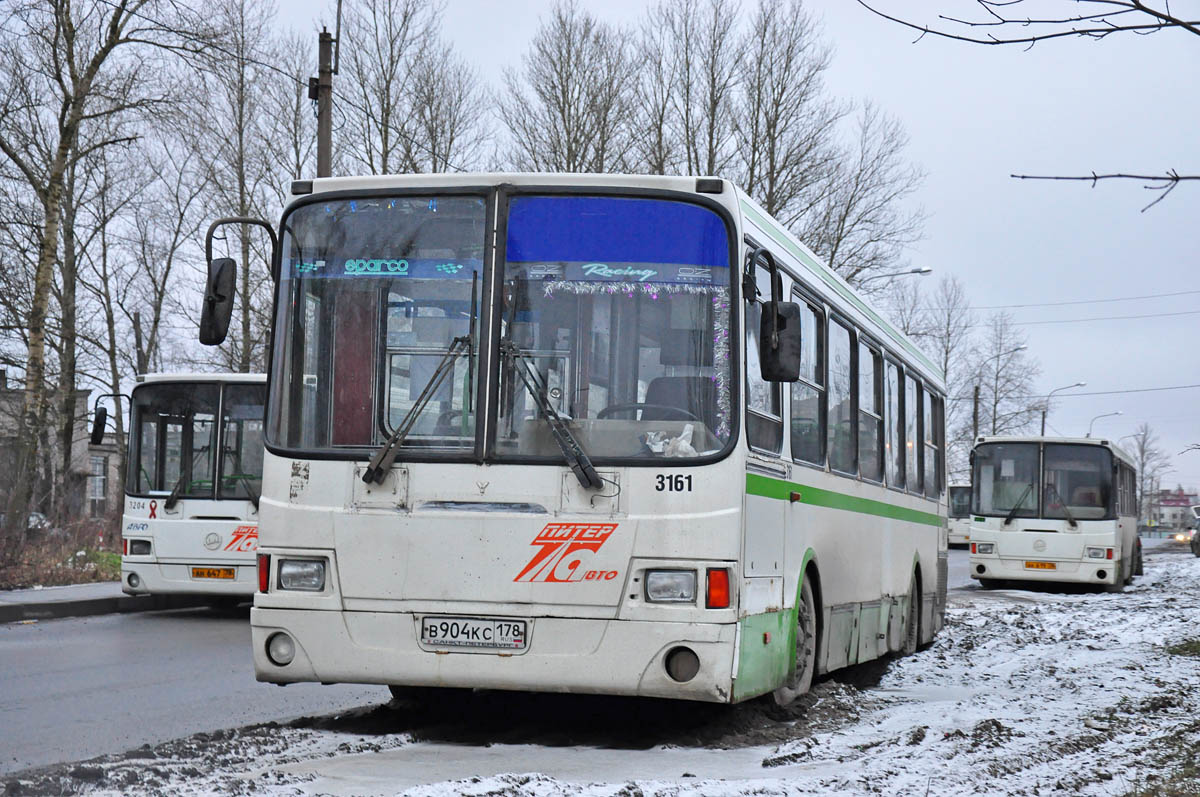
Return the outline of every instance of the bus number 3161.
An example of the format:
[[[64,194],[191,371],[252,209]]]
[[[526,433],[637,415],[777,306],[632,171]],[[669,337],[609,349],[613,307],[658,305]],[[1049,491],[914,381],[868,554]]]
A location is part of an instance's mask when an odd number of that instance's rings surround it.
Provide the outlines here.
[[[656,491],[685,492],[692,492],[692,475],[674,475],[658,474],[656,477]]]

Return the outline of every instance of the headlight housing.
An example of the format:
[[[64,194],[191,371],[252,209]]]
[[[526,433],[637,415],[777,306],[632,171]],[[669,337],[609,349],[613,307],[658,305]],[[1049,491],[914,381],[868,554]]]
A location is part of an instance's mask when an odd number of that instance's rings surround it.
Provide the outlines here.
[[[976,543],[972,545],[975,549],[975,552],[979,554],[994,554],[994,543]]]
[[[278,588],[284,590],[291,590],[319,592],[324,590],[325,582],[325,562],[321,560],[311,560],[279,559]]]
[[[646,572],[645,585],[645,594],[648,601],[655,602],[694,603],[696,598],[696,572],[692,570],[651,570]]]
[[[1088,558],[1104,559],[1106,555],[1105,548],[1101,547],[1088,547],[1086,550],[1086,554]]]

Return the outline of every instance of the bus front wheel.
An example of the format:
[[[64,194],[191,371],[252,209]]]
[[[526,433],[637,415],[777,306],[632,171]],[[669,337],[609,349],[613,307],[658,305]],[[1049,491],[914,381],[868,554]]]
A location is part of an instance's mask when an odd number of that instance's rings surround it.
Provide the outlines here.
[[[810,690],[815,670],[817,638],[817,615],[814,597],[809,578],[805,575],[802,582],[800,600],[797,610],[795,662],[794,670],[785,683],[774,691],[774,699],[779,706],[789,705],[797,698]]]

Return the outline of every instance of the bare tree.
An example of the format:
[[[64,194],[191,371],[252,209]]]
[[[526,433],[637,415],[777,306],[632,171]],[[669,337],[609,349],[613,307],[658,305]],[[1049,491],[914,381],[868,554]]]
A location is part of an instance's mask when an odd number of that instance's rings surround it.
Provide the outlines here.
[[[1162,474],[1168,470],[1171,458],[1158,446],[1158,437],[1147,422],[1142,422],[1132,435],[1132,451],[1138,472],[1138,504],[1140,521],[1147,522],[1151,519],[1153,495],[1158,481]]]
[[[175,45],[194,20],[180,19],[181,7],[147,0],[104,2],[100,0],[21,0],[7,4],[0,22],[4,43],[0,48],[0,80],[7,88],[0,97],[0,151],[28,186],[40,209],[41,227],[31,300],[25,324],[28,330],[24,396],[18,434],[15,483],[8,500],[6,537],[21,540],[32,493],[32,473],[45,435],[43,423],[47,401],[47,319],[59,248],[64,192],[71,163],[97,149],[129,137],[117,124],[158,101],[158,82],[147,78],[157,65],[156,55]],[[103,134],[97,139],[81,138],[81,131],[90,125]]]
[[[820,207],[799,222],[799,234],[830,267],[852,284],[858,284],[865,292],[877,292],[887,283],[881,279],[869,279],[903,264],[903,252],[919,239],[925,216],[923,210],[911,206],[912,197],[924,179],[923,170],[903,158],[908,139],[898,120],[887,116],[868,101],[862,108],[857,121],[857,145],[841,158],[823,193]]]
[[[737,111],[735,118],[739,183],[772,215],[789,227],[813,213],[838,166],[837,124],[846,111],[844,105],[831,99],[826,93],[823,76],[831,61],[831,49],[819,39],[816,24],[798,0],[778,3],[773,0],[760,0],[740,50]]]
[[[428,0],[364,0],[346,5],[339,59],[345,57],[345,64],[338,67],[347,75],[342,84],[350,88],[338,93],[354,110],[353,121],[343,124],[356,143],[347,149],[347,155],[370,174],[387,174],[409,170],[405,152],[411,150],[415,127],[409,115],[410,99],[416,77],[414,65],[431,45],[439,15],[439,8]]]
[[[1175,14],[1169,0],[1018,0],[976,0],[974,18],[938,14],[934,24],[926,24],[882,11],[879,3],[857,0],[860,5],[878,16],[919,32],[918,41],[928,35],[981,45],[1014,45],[1030,48],[1041,42],[1070,38],[1102,39],[1117,34],[1147,35],[1172,30],[1200,36],[1200,21]],[[1146,189],[1160,192],[1157,198],[1143,208],[1143,212],[1162,200],[1182,182],[1200,180],[1200,175],[1182,175],[1172,168],[1162,174],[1098,173],[1071,176],[1011,174],[1016,179],[1082,181],[1095,185],[1099,180],[1130,179],[1143,182]],[[1032,15],[1021,13],[1030,5],[1036,9]]]
[[[963,400],[967,397],[959,394],[969,388],[972,361],[978,362],[972,332],[975,321],[963,283],[955,276],[942,277],[935,291],[923,307],[924,331],[919,342],[941,368],[949,391],[949,399],[946,404],[945,424],[947,436],[947,464],[950,473],[960,480],[965,481],[969,471],[968,455],[973,443],[972,402]]]
[[[484,146],[489,139],[489,131],[485,122],[488,106],[487,97],[475,69],[453,51],[449,44],[436,41],[418,55],[414,63],[415,70],[409,102],[409,114],[413,123],[412,136],[404,144],[407,171],[422,173],[436,173],[466,169],[479,162]]]
[[[1026,353],[1027,338],[1014,324],[1010,314],[1001,312],[989,316],[976,356],[980,358],[967,370],[980,386],[980,427],[992,435],[1019,433],[1029,428],[1038,416],[1041,404],[1030,401],[1034,381],[1040,372],[1040,365]]]
[[[637,84],[633,124],[634,138],[630,157],[636,170],[650,174],[662,175],[678,173],[682,168],[683,147],[673,128],[673,95],[677,81],[678,62],[673,56],[673,41],[670,26],[665,22],[671,18],[666,8],[661,4],[650,9],[640,26],[636,47],[643,60]]]
[[[504,72],[504,88],[497,102],[499,114],[512,139],[508,159],[516,168],[532,171],[603,172],[621,168],[634,146],[629,124],[633,117],[634,83],[637,68],[630,51],[631,36],[626,32],[601,21],[579,7],[577,0],[559,0],[535,35],[520,71],[509,69]]]

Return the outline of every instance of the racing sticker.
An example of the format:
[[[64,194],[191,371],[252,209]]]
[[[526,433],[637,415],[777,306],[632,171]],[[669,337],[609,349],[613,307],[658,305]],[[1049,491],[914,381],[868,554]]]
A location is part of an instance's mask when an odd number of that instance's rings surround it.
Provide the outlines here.
[[[615,579],[619,571],[587,569],[586,564],[600,549],[616,529],[618,524],[598,523],[549,523],[541,530],[530,544],[540,549],[516,577],[513,582],[546,582],[561,583]]]
[[[236,528],[233,533],[230,542],[224,547],[223,551],[242,552],[252,552],[257,549],[258,537],[258,529],[256,525],[244,525]]]

